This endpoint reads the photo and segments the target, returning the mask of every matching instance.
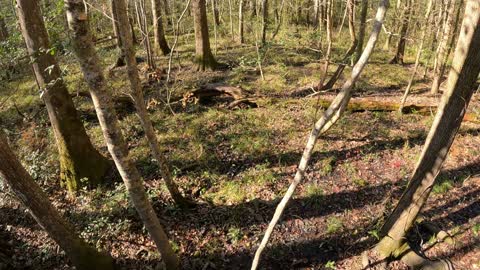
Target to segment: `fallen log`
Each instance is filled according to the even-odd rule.
[[[188,103],[197,103],[201,102],[210,101],[214,97],[225,97],[233,99],[226,107],[230,109],[237,107],[245,106],[251,108],[255,108],[259,106],[256,103],[254,98],[249,97],[249,94],[240,87],[220,85],[221,84],[208,84],[203,86],[198,89],[188,92],[183,96],[182,103],[185,108]]]
[[[382,101],[368,100],[351,100],[347,106],[347,111],[352,112],[362,112],[366,111],[379,112],[388,112],[399,111],[400,107],[400,104],[393,102]],[[438,106],[428,105],[423,105],[412,104],[403,106],[402,113],[406,114],[435,115]],[[463,120],[469,122],[480,123],[480,119],[476,114],[470,113],[466,113]],[[325,99],[318,99],[318,106],[323,109],[328,108],[331,103],[331,100]]]

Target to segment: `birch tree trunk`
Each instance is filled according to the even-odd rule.
[[[161,51],[163,55],[167,55],[170,53],[170,49],[166,40],[164,30],[162,19],[162,10],[161,12],[162,6],[160,0],[151,0],[152,10],[153,21],[154,41],[154,47],[157,51]]]
[[[107,145],[109,151],[125,184],[130,197],[143,223],[150,234],[158,249],[167,268],[168,269],[179,269],[179,261],[172,249],[166,234],[151,204],[144,187],[142,179],[129,153],[124,137],[118,124],[118,120],[109,94],[107,91],[108,87],[105,80],[103,73],[98,63],[100,62],[93,45],[89,28],[85,7],[82,0],[66,0],[67,18],[72,34],[73,49],[80,63],[81,69],[88,84],[94,105]],[[126,6],[124,0],[116,0],[120,29],[123,36],[128,28],[121,27],[128,25],[128,18],[126,15]],[[122,39],[122,42],[132,42],[130,35],[130,40]],[[130,57],[126,56],[128,62]]]
[[[378,39],[389,2],[388,0],[381,0],[379,5],[370,37],[364,50],[359,60],[353,68],[351,76],[343,85],[340,92],[332,102],[328,109],[324,112],[319,120],[315,124],[310,134],[296,173],[292,182],[276,209],[263,238],[256,252],[253,260],[251,270],[257,269],[261,255],[269,240],[274,228],[281,216],[288,202],[293,195],[298,184],[302,182],[316,142],[319,135],[335,123],[344,111],[351,97],[353,88],[361,73],[365,67]]]
[[[430,261],[415,254],[406,243],[406,234],[411,228],[419,213],[425,204],[439,172],[457,133],[470,100],[475,90],[475,83],[480,71],[480,26],[480,2],[476,0],[468,0],[465,14],[450,73],[448,77],[447,86],[421,154],[413,174],[405,191],[393,212],[387,219],[382,229],[383,237],[376,248],[383,258],[395,257],[396,254],[406,253],[404,261],[415,269],[447,269],[445,261]]]
[[[28,208],[30,213],[41,227],[46,231],[65,252],[67,256],[78,270],[86,270],[97,269],[114,270],[113,260],[109,255],[99,253],[80,238],[78,236],[74,230],[72,225],[62,218],[60,214],[50,202],[47,195],[43,192],[40,186],[35,182],[22,165],[8,145],[4,132],[0,130],[0,180],[3,180],[10,188],[20,202]]]
[[[110,167],[110,163],[93,146],[78,115],[65,83],[62,78],[60,69],[55,58],[52,53],[47,32],[40,9],[39,1],[17,0],[17,10],[21,28],[28,52],[32,59],[33,67],[36,79],[43,92],[41,96],[45,103],[57,144],[60,162],[60,173],[61,185],[66,187],[71,195],[84,186],[81,179],[88,179],[87,183],[90,188],[102,183],[104,176]]]

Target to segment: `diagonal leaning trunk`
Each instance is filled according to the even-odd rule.
[[[120,31],[119,32],[122,43],[122,53],[125,57],[127,67],[127,71],[131,88],[131,94],[134,100],[136,110],[141,122],[154,157],[160,165],[160,172],[173,199],[178,205],[186,207],[193,206],[193,202],[186,199],[181,195],[177,186],[173,180],[168,165],[167,160],[161,152],[155,132],[146,108],[136,61],[134,48],[130,31],[128,31],[128,22],[126,14],[126,10],[118,8]],[[120,3],[122,1],[116,1]]]
[[[126,186],[130,197],[142,221],[157,247],[166,265],[167,269],[179,269],[179,262],[178,258],[172,249],[166,234],[154,210],[146,193],[142,179],[129,153],[124,137],[118,124],[118,120],[110,97],[107,91],[107,85],[102,71],[98,63],[100,62],[93,45],[89,28],[85,7],[82,0],[66,0],[67,18],[72,34],[73,49],[80,63],[81,68],[85,78],[89,86],[96,113],[106,141],[108,149]],[[116,0],[118,11],[126,12],[126,8],[124,0]],[[126,20],[129,18],[124,15],[122,20]]]
[[[113,260],[109,255],[100,253],[83,241],[75,232],[72,225],[63,219],[60,214],[50,202],[47,196],[42,190],[40,186],[35,182],[22,165],[8,145],[7,140],[4,133],[0,129],[0,180],[3,180],[11,189],[16,196],[25,206],[38,223],[55,241],[65,252],[67,256],[78,270],[85,270],[98,269],[113,270]]]
[[[18,15],[22,32],[28,51],[32,58],[34,72],[37,81],[43,92],[43,97],[55,136],[60,160],[60,177],[62,186],[66,186],[71,194],[83,187],[82,179],[88,178],[87,183],[89,187],[94,187],[101,183],[105,174],[110,167],[109,161],[97,151],[92,144],[77,113],[64,81],[61,76],[61,72],[55,58],[50,51],[51,48],[38,1],[24,0],[17,0]]]
[[[382,258],[399,258],[398,254],[407,254],[400,258],[415,269],[447,269],[444,261],[429,261],[414,253],[406,242],[406,234],[411,228],[419,213],[425,204],[439,172],[457,133],[470,100],[475,90],[475,83],[480,71],[480,22],[480,2],[476,0],[469,0],[465,10],[465,14],[454,56],[451,70],[448,77],[447,88],[444,94],[420,157],[406,190],[393,212],[388,218],[382,229],[383,237],[376,248]]]
[[[297,186],[302,182],[317,139],[320,134],[328,129],[341,115],[346,108],[352,94],[353,87],[367,63],[370,56],[374,49],[378,39],[389,2],[388,0],[381,0],[377,12],[371,35],[363,52],[359,60],[353,68],[351,76],[344,84],[340,92],[333,101],[327,110],[323,114],[321,118],[316,122],[310,134],[295,176],[287,191],[279,204],[278,204],[273,217],[269,224],[261,243],[256,252],[253,260],[251,269],[254,270],[258,267],[262,251],[266,246],[275,226],[280,218],[288,202],[292,196]]]

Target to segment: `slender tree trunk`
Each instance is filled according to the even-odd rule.
[[[3,17],[0,17],[0,42],[7,40],[9,36],[8,30],[6,26],[5,21]]]
[[[145,0],[136,0],[135,2],[135,6],[137,18],[138,25],[140,26],[140,30],[142,35],[142,43],[147,55],[147,61],[148,67],[153,71],[156,67],[153,57],[153,53],[151,49],[150,37],[149,34],[147,18],[145,10]],[[121,18],[118,19],[121,20]]]
[[[196,56],[195,61],[197,66],[197,70],[202,71],[209,69],[213,70],[217,68],[218,64],[213,55],[210,46],[206,6],[205,0],[192,0],[192,9],[194,17],[195,40],[195,44]]]
[[[355,55],[354,62],[357,62],[361,55],[363,49],[363,45],[365,37],[366,20],[368,11],[368,0],[362,0],[361,4],[360,25],[358,35],[358,43],[356,49]]]
[[[16,196],[25,206],[38,223],[55,241],[64,251],[75,267],[80,270],[102,269],[109,270],[113,270],[113,260],[109,255],[100,253],[83,241],[75,232],[72,225],[63,219],[60,214],[50,202],[47,196],[24,168],[8,145],[4,132],[0,130],[0,177],[11,189]]]
[[[167,269],[179,269],[179,261],[172,249],[170,245],[166,234],[151,204],[144,187],[142,179],[129,153],[127,145],[118,125],[118,120],[110,97],[107,91],[108,87],[99,64],[100,62],[93,45],[91,39],[85,7],[82,0],[66,0],[66,6],[69,24],[72,34],[72,42],[75,53],[80,63],[81,69],[88,84],[96,112],[106,141],[108,149],[114,160],[118,170],[125,184],[130,197],[143,223],[150,234],[160,253]],[[126,12],[127,7],[124,0],[116,0],[121,36],[129,35],[129,38],[122,38],[123,45],[132,47],[132,42],[130,32],[126,31],[128,23],[128,18]],[[132,55],[126,53],[126,57],[127,63],[132,61]]]
[[[168,55],[170,51],[170,49],[166,40],[164,30],[162,19],[161,9],[162,5],[160,1],[161,0],[151,0],[152,10],[153,21],[154,39],[154,47],[157,51],[161,51],[163,55]]]
[[[405,0],[404,2],[405,4],[404,11],[402,15],[401,22],[400,35],[396,50],[396,53],[394,57],[390,62],[392,64],[404,64],[404,56],[405,52],[406,38],[408,30],[410,18],[412,2],[414,0]]]
[[[388,0],[381,0],[377,12],[371,35],[363,52],[359,60],[353,68],[351,76],[343,85],[339,93],[326,111],[322,115],[320,119],[315,124],[310,134],[296,173],[292,182],[280,203],[278,204],[273,217],[269,224],[264,236],[256,252],[253,260],[251,269],[255,270],[258,266],[260,260],[261,254],[266,246],[275,226],[280,218],[288,202],[293,195],[298,184],[302,182],[317,139],[320,134],[328,130],[342,114],[346,108],[352,94],[353,87],[365,67],[378,39],[389,2]]]
[[[326,0],[326,30],[327,44],[327,48],[325,56],[325,61],[322,72],[321,72],[320,76],[320,80],[318,84],[318,89],[322,89],[328,73],[328,69],[330,61],[331,50],[332,46],[332,31],[333,33],[332,24],[332,0]]]
[[[423,49],[425,39],[427,31],[428,26],[430,21],[430,15],[432,10],[433,0],[429,0],[424,18],[425,26],[422,30],[420,41],[417,51],[417,52],[414,69],[411,76],[404,94],[402,98],[400,108],[400,112],[402,112],[406,100],[411,88],[419,66],[421,54]]]
[[[337,69],[326,84],[320,88],[323,90],[326,89],[332,89],[335,84],[340,77],[354,52],[358,42],[356,38],[354,26],[354,0],[347,0],[347,4],[346,8],[348,12],[349,22],[348,20],[349,27],[349,31],[351,42],[351,46],[347,51],[342,61],[338,66]]]
[[[262,38],[261,42],[263,46],[264,45],[266,44],[266,36],[268,25],[268,0],[262,0]]]
[[[457,133],[472,95],[475,90],[475,83],[480,71],[480,29],[480,2],[476,0],[468,0],[465,15],[455,53],[451,71],[448,76],[447,87],[442,99],[419,160],[405,192],[401,198],[392,214],[388,217],[381,231],[384,236],[376,248],[383,258],[393,257],[397,254],[406,253],[405,262],[415,269],[450,269],[443,266],[446,262],[433,262],[422,258],[410,251],[410,248],[406,242],[406,234],[411,228],[419,213],[425,204],[439,172]],[[411,258],[420,259],[414,263]]]
[[[313,23],[314,27],[317,27],[319,23],[320,15],[320,0],[313,0],[314,2],[313,19]]]
[[[432,84],[431,89],[431,94],[438,94],[443,75],[445,69],[443,65],[445,57],[448,58],[448,55],[446,55],[448,48],[448,41],[452,31],[451,30],[453,26],[453,21],[455,10],[455,6],[456,0],[450,0],[450,1],[447,13],[447,18],[445,24],[444,30],[442,35],[441,40],[438,46],[438,52],[434,71],[434,75]]]
[[[278,10],[279,15],[278,16],[277,25],[272,35],[272,40],[275,39],[275,38],[279,32],[281,25],[282,27],[283,21],[283,13],[285,0],[281,0],[280,7]]]
[[[124,31],[122,27],[120,30],[120,36],[122,40],[123,48],[122,46],[123,53],[126,57],[127,71],[131,87],[131,96],[133,97],[136,109],[141,122],[154,157],[160,165],[160,172],[173,199],[178,205],[187,207],[189,206],[193,206],[193,203],[185,199],[181,194],[171,175],[167,160],[162,153],[152,124],[146,108],[140,78],[138,72],[134,49],[131,36],[128,31]],[[119,25],[123,27],[127,25],[127,21],[120,18]],[[121,16],[124,12],[118,9],[118,12]]]
[[[232,0],[228,0],[229,14],[230,28],[230,32],[232,40],[234,40],[235,39],[234,30],[233,18],[232,9]]]
[[[239,24],[239,40],[240,44],[243,44],[245,42],[244,35],[244,11],[243,13],[244,5],[244,0],[239,0],[238,16]]]
[[[78,115],[61,75],[60,69],[51,51],[48,36],[41,13],[38,1],[22,0],[17,0],[18,15],[22,32],[28,51],[32,58],[33,67],[37,82],[43,91],[42,96],[45,103],[55,136],[57,144],[60,162],[60,176],[62,186],[66,186],[70,193],[74,193],[85,185],[83,181],[88,178],[87,185],[93,188],[102,182],[106,173],[110,167],[109,161],[95,149],[90,140]]]
[[[212,10],[213,15],[213,19],[215,26],[219,26],[220,24],[220,20],[218,7],[217,2],[216,0],[211,0]]]

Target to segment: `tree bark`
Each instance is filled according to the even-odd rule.
[[[469,0],[465,11],[465,15],[456,48],[451,70],[448,77],[447,87],[427,138],[417,165],[405,191],[393,212],[387,219],[382,229],[383,237],[376,248],[382,258],[395,257],[399,252],[409,248],[405,238],[407,233],[411,228],[419,213],[425,204],[439,172],[457,133],[470,100],[475,90],[475,82],[480,71],[480,26],[480,3],[476,0]],[[425,269],[433,262],[423,259],[409,265],[415,269]],[[427,268],[431,269],[444,269],[442,268]]]
[[[163,55],[167,55],[170,53],[170,49],[166,40],[164,30],[162,19],[161,8],[162,6],[160,0],[151,0],[152,10],[153,21],[154,39],[154,48],[158,51],[162,51]]]
[[[50,202],[47,196],[42,190],[39,185],[35,182],[22,165],[8,145],[4,132],[0,130],[0,178],[10,187],[16,198],[28,208],[30,213],[38,223],[55,241],[64,251],[75,267],[80,270],[102,269],[109,270],[113,270],[113,259],[107,254],[101,254],[91,247],[79,237],[74,230],[72,225],[63,219],[60,214]]]
[[[317,139],[320,134],[328,130],[339,118],[346,108],[352,94],[353,87],[365,67],[378,39],[389,2],[388,0],[381,0],[377,12],[371,35],[367,44],[359,60],[353,68],[351,76],[344,84],[340,92],[333,101],[329,107],[315,124],[310,134],[296,173],[292,182],[280,203],[278,204],[273,217],[269,224],[264,236],[256,252],[253,260],[251,269],[255,270],[258,266],[260,260],[261,254],[266,246],[275,226],[280,218],[288,202],[293,195],[298,184],[302,182]]]
[[[41,13],[38,1],[22,0],[17,0],[18,15],[23,36],[29,53],[32,59],[33,67],[36,79],[43,92],[42,97],[45,103],[55,136],[58,149],[60,164],[60,173],[61,185],[66,187],[72,195],[86,184],[91,188],[96,186],[102,182],[106,173],[110,167],[109,161],[97,151],[92,144],[77,113],[64,81],[61,76],[61,72],[50,46],[48,36]]]
[[[130,197],[143,223],[150,234],[158,249],[166,265],[167,269],[179,269],[179,261],[172,249],[170,245],[166,234],[154,210],[146,193],[140,173],[135,166],[120,128],[118,125],[118,120],[110,97],[107,91],[108,87],[101,69],[98,63],[100,63],[99,59],[92,44],[85,7],[82,0],[67,0],[66,4],[69,26],[71,30],[73,47],[80,64],[84,76],[90,88],[90,91],[94,105],[107,145],[108,149],[114,160],[118,170],[125,184]],[[126,15],[126,5],[124,0],[116,0],[121,35],[124,36],[125,32],[130,33],[125,26],[128,25],[128,18]],[[131,46],[132,41],[130,35],[130,39],[122,39],[122,41],[126,46]],[[127,64],[131,59],[132,55],[126,55]],[[129,42],[128,45],[124,43]]]
[[[196,53],[195,62],[197,66],[197,70],[202,71],[209,69],[213,70],[217,68],[218,64],[213,55],[210,46],[206,6],[205,0],[193,0],[192,6],[192,10],[194,17],[195,41],[195,51]]]

